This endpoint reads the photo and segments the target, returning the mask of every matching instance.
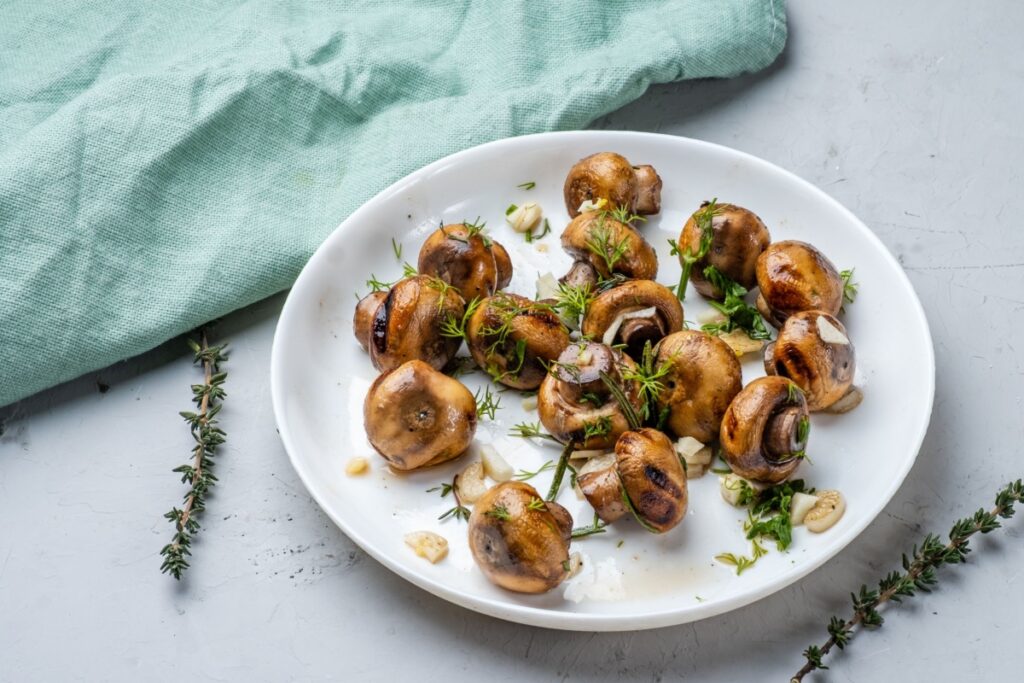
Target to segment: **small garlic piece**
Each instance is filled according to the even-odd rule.
[[[816,505],[819,500],[817,496],[798,492],[793,495],[791,502],[791,508],[790,521],[793,526],[798,526],[802,524],[808,512]]]
[[[688,479],[698,478],[704,475],[713,458],[713,449],[692,437],[686,436],[681,438],[676,442],[675,449],[685,463],[686,474]]]
[[[493,480],[497,482],[503,482],[511,480],[514,474],[513,468],[508,463],[498,452],[493,446],[485,444],[480,447],[481,459],[484,473]]]
[[[556,298],[559,293],[559,288],[558,281],[550,271],[539,276],[536,281],[537,300],[550,299]]]
[[[720,492],[724,500],[731,505],[739,507],[741,495],[747,487],[751,487],[750,482],[734,473],[730,473],[720,478]]]
[[[821,340],[827,343],[841,345],[847,345],[850,343],[846,335],[830,322],[823,315],[819,315],[816,320],[817,329]]]
[[[765,341],[752,339],[746,332],[741,329],[735,329],[730,332],[719,335],[719,338],[727,344],[734,352],[739,357],[749,353],[761,352]]]
[[[529,232],[536,227],[540,222],[542,215],[541,207],[535,202],[528,202],[518,206],[506,216],[506,221],[517,233],[525,233]]]
[[[456,485],[459,497],[463,503],[474,503],[486,492],[488,488],[484,479],[484,468],[481,461],[476,461],[467,466],[464,470],[457,475],[456,480]]]
[[[579,205],[578,209],[578,213],[583,213],[600,210],[607,202],[605,198],[600,198],[595,201],[591,200],[586,200]]]
[[[816,493],[818,500],[814,507],[806,515],[803,521],[808,530],[817,533],[825,531],[833,526],[844,514],[846,507],[845,500],[840,492],[833,490],[827,490]]]
[[[361,475],[368,471],[369,467],[369,462],[367,458],[361,457],[352,457],[346,464],[345,471],[348,476],[356,476]]]
[[[547,253],[549,250],[549,245],[542,242],[537,242],[535,246],[536,251],[542,253]]]
[[[857,386],[852,386],[846,394],[845,394],[834,403],[824,409],[824,412],[834,414],[842,414],[850,411],[859,406],[863,399],[863,393]]]
[[[536,393],[523,399],[521,403],[522,409],[526,411],[532,411],[537,410],[538,406],[538,399]]]
[[[435,564],[446,557],[448,550],[448,543],[446,539],[438,534],[428,531],[418,531],[409,533],[404,536],[404,541],[418,556],[422,557]]]

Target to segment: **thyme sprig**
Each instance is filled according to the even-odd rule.
[[[697,228],[701,234],[697,253],[693,253],[688,245],[681,253],[676,243],[670,240],[671,254],[679,256],[681,261],[682,269],[680,280],[676,290],[677,296],[680,301],[684,301],[691,271],[694,264],[705,257],[710,249],[714,237],[713,220],[718,211],[717,198],[713,198],[710,202],[706,202],[694,216]]]
[[[915,546],[910,556],[904,554],[902,558],[903,572],[893,571],[880,580],[877,589],[869,590],[865,584],[857,594],[851,594],[853,614],[849,620],[832,616],[827,628],[830,637],[821,645],[811,645],[804,652],[805,664],[791,679],[791,683],[800,683],[806,675],[815,670],[828,668],[822,660],[835,647],[845,649],[858,627],[871,629],[881,626],[884,620],[878,608],[889,602],[899,603],[920,591],[929,592],[938,583],[937,569],[944,565],[964,564],[970,551],[969,539],[977,533],[987,534],[1001,527],[1000,519],[1009,519],[1015,514],[1015,505],[1024,501],[1024,484],[1020,478],[1006,486],[997,493],[994,506],[991,510],[980,509],[971,516],[958,520],[951,529],[948,542],[944,543],[935,534],[928,534],[919,547]]]
[[[205,495],[218,480],[212,471],[217,448],[224,443],[226,435],[215,419],[226,396],[223,385],[228,373],[220,371],[220,364],[228,360],[225,352],[226,344],[210,346],[206,330],[201,328],[198,342],[188,338],[188,343],[194,354],[193,362],[202,367],[204,379],[203,384],[193,384],[191,388],[197,411],[183,411],[179,413],[189,425],[195,444],[190,462],[172,470],[182,475],[181,481],[191,486],[184,496],[182,508],[174,507],[163,516],[175,525],[171,542],[163,547],[160,554],[163,558],[160,572],[168,573],[178,580],[188,568],[192,538],[200,529],[198,518],[205,509]]]

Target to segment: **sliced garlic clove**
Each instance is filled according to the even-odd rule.
[[[832,344],[843,345],[847,345],[850,343],[848,338],[845,334],[822,315],[819,315],[816,320],[816,324],[819,336],[824,342]]]
[[[846,507],[845,499],[840,492],[833,490],[827,490],[816,493],[818,500],[814,507],[805,515],[803,522],[809,531],[820,533],[832,527],[844,514]]]
[[[486,444],[480,447],[481,457],[481,461],[484,473],[491,479],[497,482],[503,482],[511,480],[514,474],[514,470],[509,464],[498,452],[493,446]]]
[[[506,216],[506,221],[515,232],[522,233],[527,233],[536,227],[540,222],[542,214],[540,206],[535,202],[528,202],[518,206]]]
[[[727,344],[738,357],[751,353],[760,352],[764,345],[765,341],[752,339],[747,333],[740,329],[733,330],[733,331],[719,335],[719,338]]]
[[[486,492],[488,488],[484,479],[484,469],[481,460],[470,464],[461,472],[457,475],[455,484],[460,500],[464,503],[474,503]]]
[[[523,410],[528,411],[532,411],[536,410],[538,406],[538,401],[537,396],[538,395],[534,394],[523,399],[521,403]]]
[[[586,200],[580,204],[577,211],[581,214],[587,212],[600,210],[607,202],[605,198],[600,198],[595,201],[591,200]]]
[[[720,492],[724,500],[728,503],[733,506],[739,507],[741,496],[746,487],[752,486],[747,480],[734,473],[730,473],[720,478]]]
[[[704,466],[697,464],[691,464],[687,463],[685,470],[687,479],[694,479],[702,477],[707,472]]]
[[[726,321],[726,318],[721,312],[713,308],[708,310],[704,311],[697,315],[697,322],[703,325],[714,324]]]
[[[537,277],[536,284],[537,300],[550,299],[556,298],[559,293],[558,281],[551,272],[547,272]]]
[[[790,521],[793,526],[798,526],[802,524],[808,512],[816,505],[819,500],[817,496],[798,492],[793,495],[791,502],[791,506]]]
[[[428,531],[418,531],[409,533],[404,536],[404,541],[418,556],[422,557],[435,564],[444,558],[448,552],[448,543],[446,539],[438,534]]]

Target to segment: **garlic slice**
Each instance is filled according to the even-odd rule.
[[[541,207],[535,202],[528,202],[519,206],[506,216],[506,222],[511,226],[513,230],[519,233],[525,233],[529,232],[537,226],[540,222],[542,214]]]
[[[536,282],[537,300],[550,299],[556,298],[559,293],[558,281],[550,271],[538,276]]]
[[[511,480],[514,474],[514,470],[509,464],[498,452],[494,447],[488,444],[485,444],[480,447],[481,461],[484,473],[493,480],[497,482],[503,482]]]
[[[817,496],[798,492],[792,496],[790,519],[792,525],[797,526],[801,525],[809,511],[816,505],[819,500]]]
[[[484,479],[484,468],[482,462],[476,461],[467,466],[464,470],[457,475],[456,482],[459,497],[463,503],[473,504],[486,492],[488,488]]]
[[[816,324],[819,336],[821,340],[827,343],[841,345],[847,345],[850,343],[848,338],[845,334],[821,314],[816,319]]]
[[[624,312],[618,315],[613,321],[602,337],[602,343],[609,346],[613,344],[615,338],[621,326],[626,320],[649,317],[657,314],[657,308],[652,306],[647,308],[628,312]]]
[[[840,492],[833,490],[827,490],[816,493],[818,500],[814,507],[806,514],[803,521],[808,530],[816,533],[820,533],[832,527],[844,514],[846,507],[845,500]]]
[[[578,213],[583,213],[600,210],[607,202],[605,198],[600,198],[595,201],[591,200],[586,200],[579,205],[578,209]]]
[[[422,557],[435,564],[444,558],[448,552],[448,543],[446,539],[438,534],[428,531],[418,531],[409,533],[404,536],[404,541],[418,556]]]

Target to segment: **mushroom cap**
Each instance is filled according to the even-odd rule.
[[[665,434],[655,429],[645,428],[623,433],[615,445],[617,471],[623,487],[636,513],[650,530],[663,533],[679,524],[686,514],[688,498],[687,477],[673,444]]]
[[[355,337],[364,351],[368,351],[373,322],[378,307],[383,303],[387,296],[387,291],[376,291],[368,294],[359,300],[355,308],[353,319],[353,329]]]
[[[389,371],[410,360],[422,360],[440,370],[453,358],[461,343],[461,339],[442,336],[441,328],[447,317],[462,318],[465,306],[464,301],[454,289],[437,278],[423,275],[402,279],[392,287],[381,305],[377,307],[373,320],[369,344],[371,361],[380,372]]]
[[[632,211],[636,203],[638,190],[636,175],[634,169],[626,158],[613,152],[600,152],[581,159],[570,170],[566,178],[563,190],[566,207],[570,217],[578,217],[580,205],[587,201],[595,202],[603,198],[613,206],[609,208],[624,207]]]
[[[627,351],[634,359],[641,358],[646,341],[655,344],[667,335],[682,330],[683,322],[683,309],[676,295],[666,287],[651,280],[630,280],[599,294],[588,306],[582,324],[582,334],[590,338],[607,342],[604,337],[620,315],[652,308],[657,309],[652,316],[623,320],[610,344],[625,343]]]
[[[779,332],[777,340],[765,349],[765,366],[768,373],[786,377],[794,381],[805,393],[809,410],[816,411],[826,409],[845,395],[852,385],[856,366],[855,349],[842,323],[832,315],[822,311],[804,311],[790,315]],[[839,343],[843,338],[847,343]],[[827,338],[823,338],[823,329]]]
[[[602,278],[609,278],[616,273],[628,278],[652,280],[657,276],[658,260],[655,251],[639,232],[625,223],[620,222],[604,211],[589,211],[579,215],[568,224],[561,237],[562,248],[577,260],[589,262]]]
[[[610,448],[622,433],[630,429],[629,423],[619,404],[600,377],[602,371],[618,382],[631,406],[639,413],[642,407],[637,381],[623,380],[623,371],[636,370],[635,362],[620,351],[595,342],[581,341],[567,346],[541,384],[538,394],[538,414],[541,422],[551,435],[564,443],[572,443],[578,447],[588,449]],[[586,434],[588,426],[592,429],[601,425],[601,433]]]
[[[557,503],[547,502],[542,508],[532,501],[544,500],[533,487],[523,482],[511,481],[499,484],[488,490],[475,504],[469,520],[468,541],[475,561],[488,580],[501,588],[522,593],[544,593],[558,586],[567,576],[572,520],[568,512]]]
[[[756,276],[759,293],[758,306],[764,316],[778,328],[791,315],[800,311],[819,310],[834,316],[838,314],[843,302],[843,287],[842,278],[832,262],[812,245],[800,241],[788,240],[771,244],[757,259]]]
[[[799,439],[799,422],[809,419],[807,405],[804,395],[792,381],[782,377],[769,376],[756,379],[746,386],[731,403],[722,421],[720,439],[722,455],[734,472],[749,480],[772,484],[778,483],[790,476],[800,463],[797,453],[805,448],[806,442]]]
[[[667,363],[669,372],[659,380],[665,388],[657,396],[658,412],[668,410],[666,425],[678,437],[689,436],[705,444],[714,440],[718,435],[722,419],[730,403],[742,388],[742,369],[735,353],[726,343],[717,337],[695,330],[683,330],[665,337],[658,346],[655,367],[660,368]]]
[[[698,292],[707,298],[720,299],[725,295],[705,277],[703,270],[711,264],[723,274],[748,290],[757,284],[756,269],[757,259],[770,244],[770,234],[764,222],[754,213],[744,208],[730,204],[719,204],[711,222],[713,234],[711,245],[706,255],[695,263],[691,271],[690,278]],[[699,210],[688,219],[680,235],[678,248],[681,255],[689,249],[691,254],[700,253],[701,231],[698,225]],[[704,202],[702,208],[708,205]]]
[[[476,297],[482,298],[492,294],[508,284],[512,273],[512,267],[506,249],[482,235],[478,229],[472,229],[464,224],[442,225],[425,240],[419,252],[418,269],[421,274],[437,277],[456,288],[467,302]]]
[[[451,460],[465,452],[473,438],[477,423],[477,411],[474,396],[463,384],[419,360],[411,360],[378,377],[372,385],[364,401],[364,425],[371,445],[397,470],[406,471]]]
[[[547,372],[545,364],[558,358],[560,353],[570,344],[568,329],[550,306],[510,293],[500,292],[483,301],[468,321],[467,328],[468,347],[476,363],[498,382],[517,389],[532,390],[539,386]]]

